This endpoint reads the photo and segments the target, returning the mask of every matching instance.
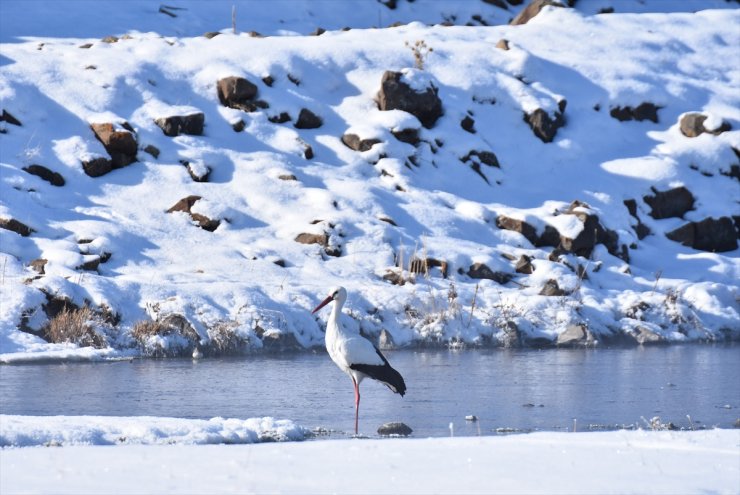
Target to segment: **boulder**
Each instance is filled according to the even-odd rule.
[[[644,201],[651,207],[650,215],[656,219],[660,219],[676,217],[682,218],[685,213],[693,209],[694,203],[694,198],[690,191],[684,186],[680,186],[666,191],[659,191],[652,187],[653,195],[647,195],[643,197]]]
[[[379,139],[373,138],[366,139],[362,139],[355,134],[348,133],[342,136],[341,141],[348,147],[356,151],[364,152],[370,150],[372,146],[381,142]]]
[[[467,114],[462,120],[460,123],[462,129],[470,133],[474,134],[476,133],[475,126],[475,120]]]
[[[409,436],[413,431],[409,426],[401,422],[389,422],[391,423],[386,423],[380,426],[377,431],[379,435],[384,436]]]
[[[336,246],[331,246],[329,242],[329,235],[325,233],[321,234],[301,233],[294,240],[299,243],[306,244],[317,244],[323,247],[325,252],[327,255],[337,257],[341,255],[341,248]]]
[[[60,187],[65,184],[65,180],[60,174],[40,165],[34,164],[23,168],[23,170],[30,174],[37,176],[55,186]]]
[[[691,247],[695,249],[711,252],[725,252],[737,249],[738,245],[737,241],[738,232],[732,218],[724,216],[717,219],[711,218],[707,218],[699,222],[690,222],[666,234],[668,238],[685,246]]]
[[[144,149],[145,152],[149,154],[156,159],[157,159],[160,154],[160,150],[155,146],[150,144],[151,145],[147,145]]]
[[[274,331],[266,331],[260,326],[256,324],[255,332],[262,342],[264,350],[274,352],[280,352],[298,350],[302,347],[292,332]]]
[[[696,137],[703,133],[707,133],[717,135],[730,130],[731,128],[730,124],[723,121],[719,127],[715,129],[709,129],[705,128],[704,123],[708,117],[700,113],[687,113],[682,116],[679,124],[681,132],[686,136],[691,138]]]
[[[268,121],[272,122],[273,123],[280,124],[291,121],[291,117],[289,113],[285,112],[280,112],[279,114],[273,115],[268,117]]]
[[[469,267],[467,274],[470,278],[479,279],[489,279],[503,285],[509,282],[513,278],[511,274],[500,272],[495,272],[483,263],[475,263]]]
[[[635,339],[639,344],[644,345],[654,344],[659,343],[663,341],[663,337],[656,333],[642,326],[636,327],[633,335]]]
[[[439,97],[437,88],[432,84],[420,92],[411,87],[403,81],[401,72],[387,71],[383,74],[381,81],[381,88],[377,96],[378,105],[380,110],[400,110],[408,112],[417,117],[424,127],[429,128],[433,127],[438,118],[443,114],[442,103]]]
[[[649,102],[644,102],[634,108],[629,106],[621,107],[619,106],[611,108],[610,115],[614,118],[620,121],[628,121],[633,120],[640,121],[649,120],[655,123],[658,123],[658,116],[657,112],[661,107]]]
[[[496,224],[498,228],[517,232],[521,234],[534,245],[537,246],[540,239],[535,228],[525,221],[505,216],[506,215],[499,215],[496,219]]]
[[[216,230],[220,224],[220,221],[211,219],[201,214],[191,212],[191,208],[198,200],[202,199],[201,196],[191,195],[179,200],[177,203],[167,210],[168,213],[177,212],[184,212],[189,214],[193,221],[195,221],[199,226],[205,230],[212,232]]]
[[[505,348],[522,348],[522,337],[521,332],[515,322],[508,320],[504,324],[502,329],[503,331],[503,335],[500,339],[501,345]]]
[[[520,25],[525,24],[537,15],[538,15],[543,8],[547,6],[564,7],[564,5],[559,2],[550,0],[532,0],[519,14],[510,21],[509,25]],[[510,1],[509,3],[515,4]]]
[[[521,255],[515,266],[515,272],[523,274],[532,274],[535,268],[532,263],[532,257],[525,255]]]
[[[79,270],[92,271],[97,271],[98,268],[101,262],[100,256],[96,255],[84,255],[83,258],[83,262],[75,268]]]
[[[155,123],[160,127],[165,135],[172,137],[182,134],[193,135],[202,135],[203,131],[205,117],[203,113],[199,112],[180,116],[172,116],[155,119]]]
[[[129,165],[137,160],[137,153],[138,145],[135,135],[129,130],[125,128],[120,128],[111,123],[94,123],[90,126],[96,137],[102,144],[111,158],[111,163],[113,168],[120,168]]]
[[[83,169],[86,174],[91,177],[99,177],[108,173],[114,169],[112,161],[110,159],[103,157],[96,157],[82,162]]]
[[[593,336],[585,324],[572,324],[567,327],[565,331],[559,334],[556,341],[556,346],[583,346],[593,344]]]
[[[538,108],[532,112],[524,114],[524,119],[529,125],[536,136],[546,143],[552,142],[556,134],[557,130],[565,125],[565,120],[563,114],[559,111],[555,111],[552,116],[542,109]]]
[[[217,83],[218,98],[222,105],[232,108],[239,109],[246,111],[253,111],[255,107],[252,101],[256,96],[258,90],[257,86],[246,79],[241,77],[232,76],[220,79]]]
[[[302,108],[300,112],[297,120],[294,125],[295,128],[300,129],[315,129],[321,127],[323,124],[323,120],[315,114],[308,109]]]
[[[464,162],[471,161],[475,163],[483,164],[492,167],[500,168],[500,164],[496,156],[493,152],[489,151],[484,151],[472,150],[460,160]]]
[[[0,218],[0,228],[12,231],[24,237],[30,236],[34,231],[33,229],[21,222],[12,218]]]
[[[38,274],[43,275],[45,274],[45,267],[48,262],[48,260],[41,258],[33,260],[29,264],[30,268],[38,273]]]
[[[395,130],[391,131],[392,135],[397,139],[402,142],[416,146],[420,141],[419,133],[418,129],[411,128],[409,129]]]
[[[560,289],[559,285],[555,279],[549,279],[544,285],[538,295],[549,296],[563,296],[567,294],[564,290]]]

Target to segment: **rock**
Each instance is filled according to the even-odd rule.
[[[646,225],[641,222],[641,220],[637,214],[637,204],[636,200],[632,199],[627,199],[623,201],[624,205],[628,208],[630,215],[634,217],[638,222],[634,228],[639,240],[641,240],[651,233],[650,229]]]
[[[203,113],[198,112],[182,116],[172,116],[155,119],[155,123],[162,129],[164,134],[170,137],[177,136],[181,134],[194,135],[202,135],[203,131],[205,117]]]
[[[255,333],[261,340],[265,351],[278,352],[291,351],[301,349],[302,347],[293,333],[289,333],[280,331],[266,331],[261,327],[258,324],[255,329]]]
[[[505,216],[506,215],[499,215],[496,219],[496,224],[498,228],[517,232],[521,234],[535,246],[539,245],[539,237],[535,228],[525,221]]]
[[[46,302],[42,305],[42,309],[49,319],[53,318],[64,311],[72,311],[81,309],[69,297],[62,295],[58,295],[47,292],[42,289],[46,298]]]
[[[308,109],[302,108],[300,112],[297,120],[294,125],[295,128],[300,129],[315,129],[321,127],[323,123],[323,120]]]
[[[469,267],[467,275],[475,279],[489,279],[503,285],[510,281],[513,275],[502,272],[493,272],[488,266],[483,263],[475,263]]]
[[[532,258],[526,255],[522,255],[517,262],[515,266],[515,270],[517,273],[528,274],[532,274],[535,268],[532,264]]]
[[[297,177],[295,175],[291,174],[283,174],[278,176],[278,179],[285,181],[297,181]]]
[[[725,216],[718,219],[711,218],[707,218],[699,222],[690,222],[666,234],[666,237],[683,245],[699,250],[711,252],[725,252],[737,249],[738,245],[737,241],[738,235],[738,231],[732,219]]]
[[[402,142],[416,146],[420,142],[419,133],[418,129],[409,128],[411,129],[395,130],[391,131],[392,135],[397,139]]]
[[[620,121],[628,121],[633,120],[640,121],[649,120],[655,123],[658,123],[658,116],[657,112],[661,107],[649,102],[644,102],[634,108],[629,106],[621,107],[617,106],[610,109],[610,115],[614,118]]]
[[[101,157],[96,157],[82,162],[83,169],[86,174],[91,177],[99,177],[108,173],[112,171],[114,167],[111,160],[107,158]]]
[[[505,39],[500,39],[495,46],[497,48],[506,51],[510,50],[509,40]]]
[[[341,255],[341,248],[336,246],[331,246],[329,243],[329,235],[325,233],[321,234],[301,233],[294,240],[297,242],[304,244],[317,244],[323,247],[325,252],[327,255],[337,257]]]
[[[4,109],[3,108],[2,115],[0,115],[0,121],[3,121],[8,123],[9,124],[17,126],[22,126],[22,123],[16,118],[11,114]]]
[[[659,343],[663,341],[663,337],[648,329],[641,326],[635,328],[634,338],[637,342],[642,345]]]
[[[202,199],[201,196],[193,195],[180,199],[177,203],[167,210],[168,213],[177,212],[187,212],[193,220],[203,229],[212,232],[216,230],[220,224],[220,221],[211,219],[201,214],[191,212],[191,208],[198,200]]]
[[[111,158],[112,168],[120,168],[129,165],[137,160],[137,153],[138,145],[135,137],[133,133],[126,129],[118,129],[113,123],[94,123],[90,126],[96,137],[103,145]]]
[[[291,120],[291,116],[286,112],[282,112],[279,114],[268,117],[268,121],[273,122],[271,123],[281,124],[287,122]]]
[[[501,343],[504,348],[522,348],[522,338],[521,333],[518,327],[514,321],[507,320],[504,325],[502,329],[504,333],[503,337],[501,339]]]
[[[556,341],[556,346],[579,346],[588,345],[593,343],[593,336],[585,324],[576,324],[574,325],[568,325],[565,331],[559,334]]]
[[[475,121],[472,117],[466,115],[462,120],[460,123],[461,127],[466,131],[470,133],[475,134],[476,132],[475,127],[474,129]]]
[[[59,187],[64,186],[65,182],[64,178],[58,173],[53,171],[43,166],[34,164],[23,168],[23,170],[30,174],[37,176],[55,186]]]
[[[38,273],[38,274],[43,275],[45,274],[45,266],[48,262],[48,260],[42,258],[31,261],[29,264],[30,268]]]
[[[268,75],[264,77],[263,76],[262,80],[265,85],[269,87],[273,87],[271,86],[273,85],[275,80],[274,79],[271,75]]]
[[[515,17],[510,21],[509,25],[520,25],[525,24],[541,12],[540,11],[546,6],[563,7],[564,5],[558,2],[549,0],[533,0]]]
[[[423,91],[418,92],[403,81],[401,72],[387,71],[382,76],[380,91],[377,96],[378,105],[380,110],[400,110],[408,112],[417,117],[424,127],[431,128],[443,113],[442,103],[439,97],[437,88],[432,84]]]
[[[543,109],[539,108],[529,114],[525,113],[524,118],[536,136],[546,143],[552,142],[556,134],[557,129],[565,125],[565,120],[561,112],[557,111],[551,116]]]
[[[380,426],[377,431],[379,435],[384,436],[409,436],[413,431],[409,426],[401,422],[389,422],[391,423],[386,423]]]
[[[471,161],[476,163],[483,164],[492,167],[500,168],[500,164],[496,156],[493,152],[489,151],[484,151],[472,150],[460,160],[464,162]]]
[[[732,129],[729,123],[723,121],[721,125],[718,128],[710,130],[704,127],[704,123],[708,117],[699,113],[687,113],[682,116],[680,120],[680,131],[686,136],[691,138],[696,137],[703,133],[718,135]]]
[[[100,256],[96,255],[85,255],[83,258],[83,263],[77,266],[76,269],[88,271],[97,271],[101,260]]]
[[[27,237],[31,235],[31,233],[35,232],[33,229],[21,222],[12,218],[0,218],[0,228],[12,231],[24,237]]]
[[[314,153],[313,149],[309,144],[305,143],[304,144],[303,149],[303,153],[304,157],[306,160],[310,160],[314,158]]]
[[[160,154],[160,150],[155,146],[150,144],[151,145],[147,145],[144,149],[145,152],[149,154],[156,159],[157,159]]]
[[[236,132],[238,133],[243,131],[246,127],[246,123],[241,119],[240,119],[232,124],[232,129]]]
[[[195,162],[191,162],[187,160],[179,160],[187,169],[190,176],[194,182],[208,182],[208,179],[211,172],[211,168],[199,161]]]
[[[548,296],[562,296],[567,295],[565,291],[559,288],[557,281],[553,279],[549,279],[545,284],[539,293],[539,295]]]
[[[642,198],[651,208],[650,215],[656,219],[661,219],[675,217],[682,218],[685,213],[693,209],[694,203],[694,198],[690,191],[683,186],[680,186],[669,190],[660,192],[653,188],[651,189],[655,195],[647,195]]]
[[[244,110],[249,112],[254,110],[254,106],[251,102],[256,97],[258,89],[256,85],[244,78],[232,76],[220,79],[217,83],[217,89],[219,100],[222,105],[232,108]]]
[[[381,350],[391,350],[396,348],[396,345],[392,336],[386,329],[382,329],[379,336],[378,341],[378,348]]]
[[[424,259],[416,258],[412,258],[409,264],[409,271],[412,273],[423,274],[427,274],[431,268],[439,267],[442,274],[443,278],[447,278],[448,265],[447,261],[443,261],[430,257]]]
[[[358,136],[354,134],[344,134],[340,140],[348,147],[356,151],[364,152],[370,150],[372,146],[381,142],[379,139],[373,138],[366,139],[362,139]]]

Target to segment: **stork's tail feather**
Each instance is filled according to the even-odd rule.
[[[399,372],[390,366],[387,362],[382,365],[378,365],[356,364],[350,365],[351,369],[356,370],[384,384],[394,392],[404,396],[406,390],[406,386],[403,378]]]

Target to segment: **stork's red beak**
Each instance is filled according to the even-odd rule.
[[[312,312],[312,314],[316,313],[318,311],[333,300],[332,296],[330,295],[319,304]]]

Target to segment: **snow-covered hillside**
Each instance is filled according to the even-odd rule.
[[[0,351],[5,361],[35,355],[178,354],[200,347],[206,353],[317,346],[323,341],[322,321],[309,312],[334,284],[349,290],[345,322],[389,347],[420,343],[517,346],[738,339],[740,332],[738,223],[740,219],[740,10],[728,1],[651,2],[578,0],[574,8],[546,6],[525,25],[505,24],[526,6],[500,2],[397,2],[395,10],[376,2],[276,2],[271,9],[236,2],[234,34],[231,2],[173,4],[162,12],[153,2],[64,2],[46,6],[2,0],[0,91],[3,115],[0,138]],[[89,329],[81,339],[100,351],[78,351],[76,344],[49,344],[45,339],[65,340],[75,313]],[[48,323],[64,311],[70,320],[59,328]]]

